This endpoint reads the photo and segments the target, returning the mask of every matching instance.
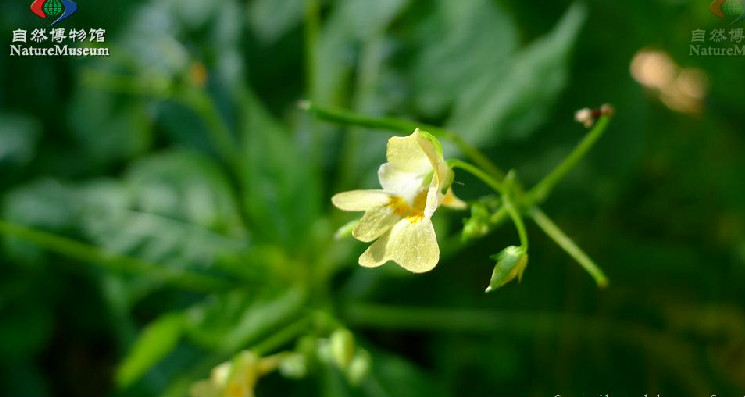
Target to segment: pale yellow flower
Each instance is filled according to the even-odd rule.
[[[429,134],[418,129],[407,137],[392,137],[388,142],[386,154],[387,162],[380,167],[378,174],[382,190],[356,190],[337,194],[331,199],[335,206],[346,211],[366,211],[351,234],[357,239],[364,242],[375,242],[359,257],[359,264],[365,267],[377,267],[388,261],[394,261],[409,271],[418,273],[432,270],[439,260],[440,253],[434,229],[430,218],[440,205],[462,208],[465,204],[455,197],[449,187],[453,173],[444,161],[439,142]]]
[[[254,388],[259,378],[277,368],[286,355],[281,353],[273,356],[261,358],[252,351],[242,351],[231,361],[223,363],[214,368],[209,379],[200,381],[193,384],[190,391],[192,397],[254,397]]]

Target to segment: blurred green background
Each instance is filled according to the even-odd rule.
[[[59,27],[105,29],[110,58],[23,58],[4,55],[0,63],[0,197],[4,222],[0,269],[0,396],[186,395],[189,383],[208,377],[210,368],[241,350],[258,346],[304,313],[324,313],[351,330],[373,359],[368,377],[354,386],[322,363],[298,381],[273,373],[259,381],[256,396],[448,396],[644,395],[741,395],[745,389],[745,58],[690,56],[692,31],[710,31],[739,28],[710,14],[708,1],[540,2],[481,0],[264,0],[248,1],[172,0],[79,2],[79,11]],[[334,230],[354,216],[331,208],[329,197],[338,191],[376,187],[376,170],[391,132],[330,125],[306,115],[295,106],[301,98],[374,116],[393,116],[451,128],[529,186],[552,169],[586,132],[572,117],[576,109],[612,102],[618,111],[604,137],[545,203],[544,209],[609,274],[610,288],[599,290],[588,275],[537,228],[530,224],[531,260],[522,281],[484,295],[493,264],[489,256],[518,241],[509,224],[468,246],[456,244],[465,213],[438,211],[435,221],[444,257],[433,272],[409,275],[391,263],[372,271],[355,265],[363,243],[333,240]],[[29,11],[30,0],[0,2],[0,34],[9,46],[14,29],[49,28]],[[488,192],[474,179],[458,173],[454,190],[463,199],[475,200]],[[291,338],[272,347],[272,352],[294,348]],[[49,233],[28,235],[13,224]],[[323,324],[308,332],[325,337]],[[155,335],[142,343],[143,328]],[[460,156],[446,145],[446,157]]]

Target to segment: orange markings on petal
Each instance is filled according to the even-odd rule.
[[[405,219],[412,224],[414,224],[422,221],[425,217],[423,212],[416,212],[406,217]]]
[[[391,196],[390,199],[389,205],[398,216],[405,217],[409,213],[411,209],[406,201],[399,197]]]

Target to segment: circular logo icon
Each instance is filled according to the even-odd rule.
[[[743,5],[740,0],[727,0],[722,6],[722,10],[723,14],[727,17],[738,17],[745,12]]]

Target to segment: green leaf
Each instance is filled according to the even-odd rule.
[[[259,295],[242,291],[235,291],[218,296],[192,308],[189,312],[187,333],[190,340],[208,349],[226,353],[234,352],[242,348],[247,348],[260,337],[288,321],[298,314],[305,300],[304,292],[296,288],[292,288],[279,294],[268,292]]]
[[[455,1],[447,0],[437,0],[436,5],[436,12],[431,22],[422,24],[423,28],[419,39],[424,46],[422,52],[417,56],[411,74],[416,94],[415,100],[418,110],[429,116],[435,116],[444,112],[460,96],[479,85],[485,77],[493,75],[516,49],[518,42],[517,28],[505,11],[495,2],[488,0]]]
[[[195,153],[177,150],[147,157],[132,165],[123,180],[97,180],[78,185],[66,184],[50,179],[36,181],[11,192],[4,202],[3,213],[12,223],[57,231],[76,232],[86,237],[104,250],[177,268],[209,269],[225,254],[240,252],[247,245],[246,233],[241,224],[237,205],[228,182],[217,166],[207,159]],[[32,260],[40,257],[38,248],[8,238],[8,246],[15,256]],[[143,292],[160,284],[157,279],[142,280]],[[130,285],[129,292],[136,291]]]
[[[579,32],[586,18],[587,11],[583,5],[573,4],[565,14],[554,30],[517,54],[506,67],[493,69],[489,73],[473,76],[474,84],[458,98],[452,117],[448,123],[448,128],[456,131],[472,144],[481,146],[491,144],[506,137],[515,139],[524,138],[545,120],[558,96],[566,87],[570,53]]]
[[[4,199],[2,204],[2,217],[13,223],[44,229],[58,230],[75,224],[79,212],[79,201],[74,190],[53,179],[45,178],[33,181],[9,192]],[[22,260],[27,263],[38,264],[43,257],[43,250],[34,245],[15,238],[3,236],[6,250],[13,258]]]
[[[140,211],[161,215],[230,235],[239,236],[244,232],[240,224],[237,204],[229,182],[220,167],[211,160],[195,152],[176,150],[153,155],[137,162],[128,171],[125,179],[128,189],[135,193],[136,205]]]
[[[244,246],[245,231],[240,224],[237,205],[227,181],[216,165],[209,160],[195,153],[183,151],[173,151],[151,156],[134,164],[127,173],[124,183],[113,181],[91,183],[79,189],[79,197],[85,205],[81,212],[80,223],[86,235],[103,248],[117,253],[140,257],[149,261],[184,268],[209,268],[221,253],[237,251]]]
[[[334,104],[340,104],[355,65],[355,49],[361,43],[366,42],[383,33],[391,23],[408,5],[409,0],[381,0],[377,1],[359,0],[345,0],[333,9],[332,14],[322,30],[316,58],[318,75],[316,77],[319,97],[314,99],[320,103],[329,105]]]
[[[300,148],[300,143],[292,140],[288,131],[266,111],[256,97],[250,96],[247,100],[246,118],[244,122],[243,136],[245,167],[245,193],[244,203],[252,224],[258,226],[254,229],[256,237],[273,244],[280,244],[298,250],[307,245],[311,226],[317,220],[320,209],[320,181],[313,165],[307,160],[307,156]]]
[[[3,217],[14,223],[30,226],[55,229],[70,226],[74,221],[78,206],[76,205],[77,197],[73,189],[51,178],[43,178],[29,183],[13,190],[7,194],[4,200],[2,209]]]
[[[39,125],[33,119],[17,115],[7,114],[0,114],[0,165],[7,163],[25,164],[31,159],[35,151],[35,144],[39,137]]]
[[[152,138],[152,118],[147,109],[143,100],[124,97],[107,92],[82,86],[77,89],[71,100],[68,116],[68,122],[79,144],[91,158],[101,163],[108,163],[118,160],[127,159],[145,151],[150,145]]]
[[[121,388],[125,388],[131,385],[139,379],[177,346],[184,329],[184,316],[180,313],[165,315],[148,325],[143,331],[128,354],[118,368],[116,374],[117,385]]]

